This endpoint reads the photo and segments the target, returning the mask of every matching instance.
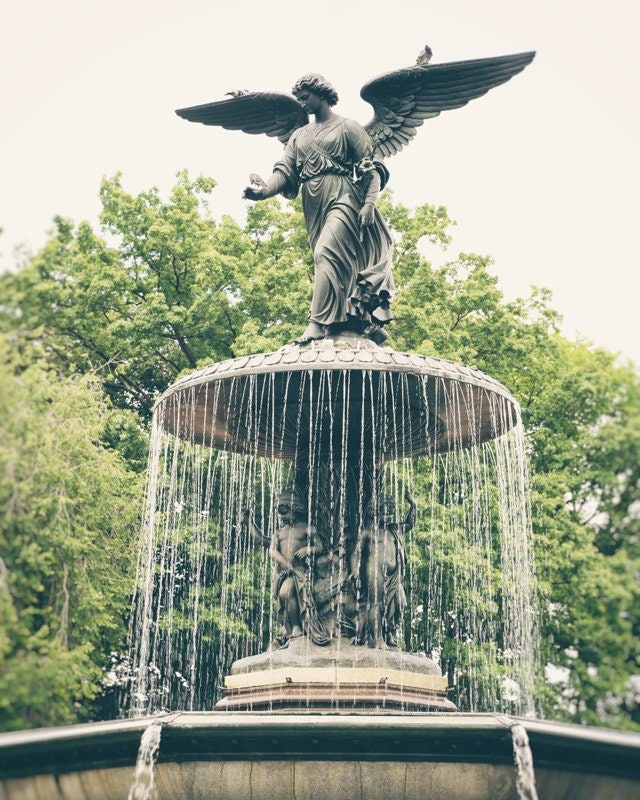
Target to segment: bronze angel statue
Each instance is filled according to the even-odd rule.
[[[391,267],[393,238],[375,203],[390,177],[385,161],[408,145],[425,119],[437,116],[443,111],[459,108],[522,71],[533,60],[534,52],[433,65],[420,56],[416,65],[385,74],[365,83],[360,95],[373,106],[374,116],[365,127],[333,112],[339,96],[331,84],[319,74],[306,74],[294,84],[292,95],[260,92],[233,92],[229,99],[177,110],[178,115],[191,121],[278,138],[286,147],[267,182],[253,174],[243,196],[250,200],[262,200],[279,194],[291,199],[300,193],[309,240],[315,263],[315,279],[308,326],[297,341],[301,344],[349,330],[382,343],[388,336],[383,326],[392,319],[390,304],[395,291]]]

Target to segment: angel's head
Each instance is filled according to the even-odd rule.
[[[323,100],[326,100],[329,106],[334,106],[338,101],[338,94],[333,85],[321,75],[316,73],[308,73],[301,77],[293,86],[292,93],[305,105],[305,96],[312,95]]]

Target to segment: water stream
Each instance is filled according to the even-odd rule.
[[[511,728],[514,758],[516,770],[516,787],[518,800],[538,800],[535,778],[533,760],[527,733],[524,727],[518,724],[514,724]]]
[[[154,770],[159,751],[162,728],[162,722],[153,722],[146,729],[141,737],[136,764],[134,778],[128,794],[128,800],[151,800],[155,797],[154,784]]]

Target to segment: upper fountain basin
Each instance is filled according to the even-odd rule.
[[[220,450],[292,460],[305,450],[338,452],[340,443],[350,449],[371,448],[381,461],[428,454],[476,445],[506,433],[519,420],[519,407],[513,396],[502,384],[478,370],[438,358],[398,352],[353,334],[314,341],[304,346],[288,345],[277,351],[227,360],[185,375],[165,391],[156,404],[159,423],[168,432]]]

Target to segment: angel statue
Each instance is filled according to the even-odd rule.
[[[383,326],[392,319],[390,304],[395,291],[391,267],[393,238],[375,203],[390,177],[384,161],[409,143],[424,120],[464,105],[521,72],[533,59],[535,52],[434,65],[419,57],[416,65],[381,75],[365,84],[360,95],[373,106],[374,116],[366,126],[336,114],[333,109],[339,98],[333,86],[319,74],[306,74],[295,83],[292,94],[234,91],[229,99],[177,110],[178,115],[188,120],[253,134],[264,133],[278,138],[286,147],[267,182],[253,174],[243,196],[250,200],[262,200],[280,194],[291,200],[300,192],[308,236],[315,263],[315,280],[307,328],[297,341],[301,344],[349,330],[383,343],[388,335]]]

